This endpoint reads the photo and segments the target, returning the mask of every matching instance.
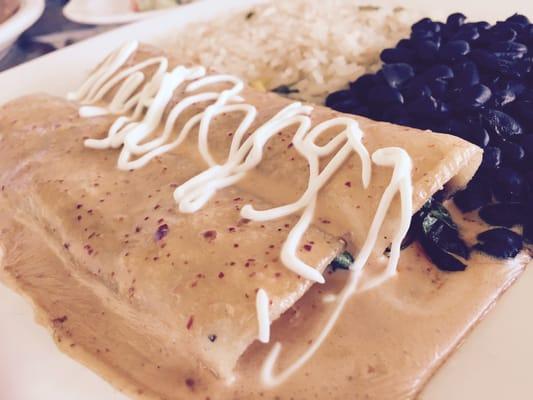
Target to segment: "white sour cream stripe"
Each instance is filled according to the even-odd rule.
[[[281,351],[281,344],[276,343],[262,367],[261,378],[265,386],[275,386],[286,380],[313,356],[334,326],[348,300],[356,291],[369,290],[395,275],[399,258],[401,242],[409,227],[412,211],[411,159],[403,149],[393,147],[380,149],[374,152],[371,159],[362,141],[363,135],[356,120],[346,117],[332,118],[313,127],[310,116],[314,108],[297,102],[290,104],[253,132],[248,132],[257,116],[257,109],[240,96],[245,84],[238,78],[230,75],[207,75],[203,67],[187,68],[181,65],[169,71],[169,61],[163,57],[152,57],[128,68],[123,68],[138,48],[138,42],[132,42],[115,51],[93,72],[77,92],[69,94],[68,99],[81,101],[80,116],[89,117],[111,114],[130,114],[118,116],[104,139],[87,139],[84,146],[95,149],[121,148],[117,166],[120,170],[140,169],[153,159],[179,146],[198,125],[198,149],[208,168],[176,189],[173,196],[181,212],[192,213],[201,209],[218,190],[234,185],[262,161],[264,148],[269,139],[287,127],[297,126],[292,142],[295,148],[308,162],[309,170],[308,186],[300,198],[293,203],[265,210],[257,210],[251,205],[245,205],[241,211],[241,217],[256,221],[266,221],[300,213],[299,220],[290,231],[281,251],[281,262],[291,271],[311,281],[325,283],[322,274],[297,256],[302,237],[312,224],[318,195],[321,189],[350,156],[357,153],[362,163],[362,184],[366,189],[370,183],[372,164],[393,168],[392,178],[382,196],[365,242],[350,269],[350,276],[343,290],[334,299],[334,309],[319,335],[306,352],[285,370],[275,375],[274,368]],[[388,264],[382,274],[358,288],[360,277],[376,243],[381,227],[394,197],[399,191],[401,202],[401,223],[393,239]],[[243,118],[234,133],[227,158],[222,164],[217,164],[209,152],[209,132],[211,121],[218,115],[235,112],[242,114]],[[258,289],[256,304],[260,340],[265,343],[270,340],[269,297],[263,289]],[[212,102],[204,110],[191,117],[176,134],[173,129],[177,120],[189,107],[202,102]],[[184,91],[187,95],[168,110],[174,93],[181,85],[186,85]],[[340,130],[326,145],[317,145],[317,139],[332,129]],[[112,100],[104,108],[96,104],[115,89]],[[230,88],[218,92],[201,90],[222,83]],[[155,65],[155,72],[147,81],[143,69]],[[332,160],[320,171],[320,159],[330,155]]]
[[[117,165],[119,169],[126,170],[141,168],[154,158],[178,147],[198,124],[198,149],[209,168],[176,189],[174,196],[181,212],[190,213],[198,211],[218,190],[235,184],[262,161],[265,143],[277,133],[290,126],[298,125],[295,145],[300,147],[298,138],[308,136],[311,140],[319,136],[329,126],[317,127],[310,132],[312,107],[297,102],[286,107],[244,139],[257,115],[257,109],[252,105],[243,103],[244,99],[238,95],[244,90],[244,83],[232,75],[217,75],[207,76],[204,67],[185,68],[181,65],[168,72],[168,60],[163,57],[150,58],[130,67],[119,70],[138,49],[138,43],[128,43],[109,57],[93,73],[77,92],[69,94],[68,98],[77,100],[86,105],[80,108],[80,116],[92,116],[121,113],[133,109],[132,116],[119,116],[110,128],[106,137],[102,139],[87,139],[84,146],[95,149],[121,148]],[[282,250],[281,259],[286,267],[302,277],[316,282],[325,283],[321,273],[298,258],[297,253],[300,240],[311,222],[314,206],[304,204],[291,212],[307,207],[307,211],[292,230]],[[237,112],[244,115],[241,123],[234,133],[227,160],[223,165],[216,164],[209,151],[208,138],[210,122],[216,115]],[[339,136],[324,147],[309,146],[313,152],[320,155],[331,153],[342,140],[350,142],[360,140],[362,135],[355,121],[345,118],[347,140]],[[174,140],[170,141],[176,121],[185,110],[195,104],[207,101],[214,101],[204,111],[195,115],[187,121]],[[184,98],[171,108],[165,121],[163,117],[175,90],[188,81],[185,93],[195,92]],[[219,83],[229,84],[231,88],[218,92],[196,92],[200,89]],[[142,86],[145,79],[142,69],[158,64],[155,74]],[[95,105],[117,87],[109,106],[99,107]],[[156,138],[150,139],[158,130],[163,123],[163,131]],[[365,165],[369,176],[370,162],[366,154]],[[349,154],[345,151],[334,158],[346,158]],[[322,186],[328,177],[321,174]],[[310,196],[316,197],[318,186]],[[341,119],[330,123],[342,124]],[[337,165],[343,162],[337,159]],[[299,151],[304,154],[305,149]]]
[[[258,322],[258,326],[259,330],[258,339],[263,343],[268,343],[270,340],[270,329],[269,306],[270,301],[268,295],[264,289],[259,289],[256,296],[256,309]]]
[[[261,371],[261,380],[268,387],[274,387],[284,382],[308,361],[317,351],[330,333],[341,314],[347,302],[356,292],[364,268],[376,243],[379,231],[395,194],[399,189],[401,199],[402,213],[400,226],[393,239],[390,258],[384,273],[378,280],[372,281],[361,290],[367,290],[376,286],[395,274],[402,240],[409,228],[412,212],[412,204],[411,159],[404,149],[392,147],[376,150],[372,156],[372,160],[379,165],[394,167],[392,179],[381,197],[376,214],[373,219],[370,230],[365,242],[350,268],[350,276],[345,286],[336,299],[336,305],[321,331],[304,354],[302,355],[283,371],[275,375],[274,369],[282,348],[279,342],[275,344],[263,364]]]

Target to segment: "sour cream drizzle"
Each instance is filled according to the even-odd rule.
[[[246,103],[240,95],[244,88],[243,80],[230,75],[208,75],[203,67],[187,68],[181,65],[169,71],[169,61],[164,57],[153,57],[121,70],[138,48],[138,42],[130,42],[111,54],[90,76],[77,92],[68,94],[68,98],[85,104],[78,110],[81,117],[90,117],[111,114],[123,114],[116,119],[104,139],[86,139],[85,147],[96,149],[121,148],[117,166],[121,170],[131,170],[143,167],[154,158],[170,151],[180,145],[194,128],[198,125],[198,150],[208,168],[175,189],[174,198],[181,212],[193,213],[201,209],[218,190],[234,185],[262,161],[264,148],[269,139],[286,128],[296,126],[296,131],[292,142],[298,153],[308,161],[309,177],[307,188],[300,198],[293,203],[265,210],[257,210],[250,204],[241,209],[241,217],[256,221],[266,221],[300,213],[299,220],[290,231],[281,251],[281,260],[287,268],[306,279],[321,283],[326,282],[321,273],[298,258],[297,251],[303,236],[312,223],[319,192],[332,176],[354,152],[359,156],[362,164],[362,184],[366,189],[370,183],[372,163],[393,168],[392,178],[382,196],[365,242],[350,269],[350,276],[344,289],[333,299],[334,309],[319,335],[306,352],[284,371],[274,376],[274,368],[281,351],[280,342],[274,345],[261,370],[262,381],[267,386],[274,386],[283,382],[313,356],[334,326],[349,298],[358,290],[369,290],[395,275],[399,257],[401,242],[409,227],[412,211],[411,159],[404,149],[393,147],[379,149],[370,156],[362,141],[363,134],[356,120],[346,117],[332,118],[313,127],[310,117],[313,107],[296,102],[287,106],[253,132],[248,132],[258,113],[254,106]],[[398,191],[401,199],[401,224],[393,239],[388,263],[382,274],[358,289],[360,277],[377,240],[379,232],[393,199]],[[215,116],[234,112],[244,115],[243,119],[235,131],[226,160],[219,165],[211,155],[208,144],[210,124]],[[267,343],[270,335],[269,298],[263,289],[258,290],[256,302],[260,340]],[[170,141],[177,120],[190,106],[204,102],[213,102],[185,123],[174,140]],[[175,91],[184,84],[187,95],[170,109],[164,122],[163,118]],[[340,131],[325,145],[316,144],[321,135],[332,129]],[[228,84],[229,88],[221,91],[200,90],[218,83]],[[111,102],[104,107],[97,106],[111,90],[115,90]],[[327,165],[320,171],[320,158],[333,156]],[[156,70],[147,81],[144,71],[149,66]],[[162,125],[162,133],[154,137]]]
[[[256,296],[256,306],[258,322],[259,331],[258,340],[264,343],[268,343],[270,340],[270,328],[269,305],[269,299],[268,295],[264,289],[259,289]]]
[[[377,164],[383,166],[390,166],[394,168],[392,178],[381,198],[365,242],[350,268],[350,277],[336,300],[336,305],[321,331],[304,354],[303,354],[281,373],[274,375],[274,368],[281,352],[282,346],[279,342],[275,343],[271,351],[264,362],[261,371],[261,381],[268,387],[274,387],[284,382],[308,361],[316,352],[330,333],[341,314],[347,302],[356,292],[361,275],[375,245],[379,231],[395,193],[399,190],[401,198],[401,220],[400,227],[393,239],[389,261],[384,272],[379,278],[370,282],[361,290],[368,290],[378,285],[393,276],[396,272],[402,240],[409,228],[412,210],[411,159],[403,149],[391,147],[380,149],[373,153],[372,160]]]

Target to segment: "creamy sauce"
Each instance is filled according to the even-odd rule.
[[[88,238],[82,227],[95,228],[104,236],[91,239],[101,256],[83,259],[85,250],[68,252],[51,232],[27,230],[42,227],[33,220],[22,227],[3,215],[0,239],[6,254],[3,264],[3,279],[32,299],[41,322],[51,328],[61,349],[87,365],[136,399],[302,399],[319,398],[400,400],[413,398],[465,335],[522,270],[529,258],[524,254],[510,262],[493,261],[476,253],[463,274],[446,274],[435,269],[415,244],[403,251],[398,274],[375,290],[367,290],[392,275],[387,257],[372,257],[355,285],[356,294],[346,301],[344,313],[311,361],[295,371],[290,380],[282,380],[323,333],[357,270],[326,273],[326,284],[313,286],[297,303],[285,296],[284,300],[293,305],[271,326],[269,346],[256,341],[241,357],[234,372],[236,379],[230,386],[198,362],[190,353],[205,345],[212,355],[216,347],[206,339],[201,346],[189,346],[186,337],[209,324],[201,324],[197,315],[192,332],[185,330],[188,314],[174,341],[168,340],[169,322],[180,321],[183,308],[173,306],[175,293],[167,285],[179,270],[163,275],[166,263],[123,263],[129,258],[117,257],[113,252],[138,251],[144,256],[154,240],[144,224],[142,240],[129,244],[115,243],[108,247],[102,246],[131,231],[122,225],[131,217],[141,218],[158,203],[170,222],[169,249],[182,249],[192,258],[198,257],[217,268],[232,257],[228,235],[219,234],[216,245],[227,244],[218,253],[198,244],[207,222],[226,228],[240,220],[236,208],[232,217],[209,214],[209,207],[221,209],[225,203],[216,203],[234,189],[228,188],[202,210],[193,214],[173,213],[172,184],[179,177],[193,177],[205,168],[204,156],[193,154],[197,146],[193,141],[130,175],[116,170],[106,152],[89,152],[81,147],[79,137],[102,137],[112,117],[79,123],[70,104],[60,100],[54,107],[24,99],[0,120],[4,135],[17,137],[2,143],[8,172],[22,160],[30,178],[29,189],[21,177],[9,181],[15,187],[6,189],[6,194],[26,196],[60,223],[47,225],[70,233],[72,247]],[[417,150],[430,156],[446,157],[431,145],[443,139],[426,134],[401,136],[392,126],[386,138],[411,150],[417,182],[428,168],[428,158],[415,158]],[[385,189],[407,195],[401,173],[388,182],[388,175],[376,174],[366,194],[374,194],[376,214],[364,227],[379,226],[378,202],[386,202]],[[256,334],[255,323],[263,336],[271,320],[265,318],[265,299],[254,298],[242,317],[250,322],[251,337]],[[81,190],[92,201],[106,200],[93,211],[105,219],[96,223],[84,213],[82,226],[77,221],[76,193]],[[117,284],[129,284],[133,278],[138,278],[137,290],[158,309],[137,307],[130,299],[109,289]],[[265,190],[278,195],[270,204],[292,204],[310,185],[305,175],[292,196],[285,197],[291,190],[277,191],[276,181],[265,184]],[[296,277],[290,273],[279,280],[263,280],[250,291],[263,287],[273,303],[268,312],[276,307],[277,287]],[[458,214],[456,219],[467,239],[485,228],[474,218]],[[270,378],[280,384],[265,390],[260,379],[264,359],[271,359]],[[246,256],[271,251],[267,244],[256,242],[252,246],[238,250]],[[88,115],[107,115],[110,110],[98,106],[101,100],[81,110]],[[404,160],[400,149],[389,149],[392,170]],[[266,358],[277,343],[284,343],[279,359]],[[165,175],[161,168],[187,165],[187,170]],[[283,245],[288,228],[277,233],[275,252]],[[213,153],[225,163],[229,153],[213,146]],[[91,186],[67,179],[92,176]],[[257,231],[250,228],[240,240],[252,240]],[[66,178],[65,186],[45,180],[51,178]],[[198,219],[197,223],[173,223],[186,217]],[[203,292],[212,301],[211,292],[216,291],[216,283]],[[74,265],[69,253],[81,258],[82,265]],[[139,291],[142,283],[147,283],[153,292]],[[252,181],[261,177],[255,170],[249,170]],[[161,58],[149,68],[157,74]],[[122,272],[129,274],[114,280],[109,275]],[[443,182],[439,174],[431,173],[428,178]],[[261,202],[257,201],[252,211],[262,212]],[[216,310],[210,310],[209,319],[219,318]],[[233,326],[238,319],[220,318]],[[49,146],[50,139],[68,142]],[[408,147],[412,137],[416,135],[416,147]],[[379,164],[379,151],[373,154],[373,162]],[[202,311],[210,306],[198,298]],[[139,118],[146,113],[152,100],[145,105]],[[260,222],[253,222],[246,225],[259,229]],[[322,241],[316,239],[311,256]],[[226,290],[225,302],[235,290]],[[392,146],[390,141],[372,149]],[[369,133],[367,145],[377,137]],[[22,211],[17,202],[10,210]],[[341,134],[338,145],[347,145]],[[342,197],[342,190],[336,191],[337,201]],[[342,212],[330,219],[342,220]],[[67,125],[57,130],[58,120]],[[372,239],[370,234],[357,248]],[[186,240],[178,241],[180,231]],[[214,258],[203,257],[212,251]],[[432,186],[420,186],[433,192]],[[307,209],[303,205],[295,215]],[[225,339],[220,334],[216,344]],[[131,219],[133,228],[139,221]]]
[[[267,210],[257,210],[248,204],[242,208],[241,217],[256,221],[268,221],[301,212],[300,219],[290,231],[281,249],[281,260],[287,268],[306,279],[320,283],[326,283],[322,274],[296,256],[302,238],[313,222],[317,200],[320,190],[353,152],[358,154],[362,163],[362,185],[367,189],[371,176],[371,162],[368,152],[362,143],[363,133],[354,119],[344,117],[332,118],[313,127],[310,116],[314,108],[297,102],[287,106],[253,132],[248,132],[259,111],[239,96],[244,88],[244,81],[230,75],[207,75],[203,67],[187,68],[181,65],[168,72],[168,60],[163,57],[153,57],[120,71],[139,46],[136,42],[131,42],[111,54],[75,93],[70,94],[69,98],[88,105],[80,108],[80,116],[85,117],[132,112],[129,117],[121,116],[116,119],[104,139],[89,139],[84,142],[86,146],[94,149],[121,148],[118,164],[119,169],[130,170],[143,167],[154,158],[179,146],[198,124],[198,151],[209,168],[176,188],[174,197],[182,213],[198,212],[218,190],[234,185],[262,161],[265,145],[277,132],[294,125],[298,126],[291,143],[308,162],[309,178],[307,189],[296,202]],[[316,352],[330,333],[349,299],[356,291],[360,276],[377,242],[379,231],[395,196],[399,191],[401,200],[401,219],[399,228],[392,241],[390,258],[383,274],[361,289],[368,290],[384,282],[396,274],[401,242],[408,230],[413,209],[412,200],[411,159],[403,149],[390,147],[376,150],[371,158],[375,164],[394,168],[392,178],[382,196],[365,243],[355,258],[347,284],[336,301],[336,306],[313,345],[288,368],[277,376],[272,373],[282,345],[277,343],[265,361],[261,374],[263,383],[269,387],[279,385],[305,364]],[[242,121],[234,133],[228,156],[224,164],[217,164],[210,153],[208,142],[210,124],[214,117],[235,112],[244,114]],[[204,111],[195,115],[186,122],[174,141],[169,141],[176,119],[191,105],[207,101],[213,101]],[[187,81],[185,93],[195,93],[185,97],[171,109],[165,122],[163,116],[175,90]],[[217,83],[227,83],[231,88],[218,92],[196,92],[201,89]],[[324,145],[316,143],[324,133],[340,127],[340,132]],[[109,104],[104,107],[93,106],[118,85],[118,89]],[[258,315],[260,340],[267,343],[264,315]],[[153,65],[158,67],[147,83],[142,70]],[[258,291],[258,311],[262,311],[266,293]],[[320,170],[320,158],[333,155],[327,166]],[[152,138],[163,122],[164,128],[160,135]]]
[[[465,273],[449,274],[437,271],[415,245],[403,251],[397,278],[389,281],[377,291],[368,291],[354,296],[348,304],[345,315],[317,354],[314,362],[306,364],[291,380],[267,392],[258,385],[257,374],[268,348],[259,343],[250,347],[241,359],[236,371],[237,379],[233,386],[228,386],[203,368],[197,368],[186,354],[176,354],[174,348],[146,345],[153,343],[142,329],[131,324],[118,309],[102,304],[102,299],[88,286],[74,277],[69,266],[47,249],[39,236],[11,223],[9,217],[3,216],[0,240],[5,249],[2,280],[30,296],[37,310],[38,321],[50,328],[59,347],[65,352],[94,370],[133,398],[161,400],[204,399],[308,399],[312,398],[403,400],[414,399],[429,378],[497,298],[518,276],[529,259],[524,254],[509,262],[494,261],[475,253]],[[331,305],[322,305],[319,300],[321,291],[335,292],[345,285],[345,272],[339,271],[329,276],[326,285],[315,285],[306,296],[272,326],[272,338],[276,341],[281,338],[290,343],[288,356],[305,351],[309,342],[322,328],[322,319],[329,311]],[[463,220],[459,212],[457,221],[464,232],[473,237],[482,223]],[[173,363],[169,362],[167,351],[172,355]]]
[[[289,367],[275,377],[273,371],[281,350],[281,343],[276,343],[264,363],[261,373],[262,381],[269,387],[277,386],[285,381],[307,362],[319,349],[335,325],[345,307],[347,302],[355,293],[363,270],[367,263],[377,239],[379,228],[383,222],[388,208],[396,191],[400,190],[402,209],[402,218],[399,230],[393,239],[389,261],[384,273],[380,276],[363,287],[366,291],[384,282],[396,273],[402,240],[409,228],[412,211],[412,187],[410,179],[411,173],[411,160],[404,150],[397,148],[388,148],[376,151],[373,155],[373,161],[379,165],[393,166],[394,170],[392,178],[382,197],[365,243],[350,267],[350,275],[344,288],[336,300],[336,305],[322,330],[309,348]]]

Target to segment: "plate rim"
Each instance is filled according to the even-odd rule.
[[[7,20],[0,24],[0,50],[6,49],[8,47],[25,31],[38,20],[43,13],[45,8],[45,0],[21,0],[18,10],[10,17]]]

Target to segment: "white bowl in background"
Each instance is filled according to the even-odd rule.
[[[25,30],[35,23],[42,14],[44,10],[45,4],[45,0],[21,0],[18,10],[10,17],[7,20],[0,24],[0,58],[6,53],[8,49]]]
[[[63,13],[66,18],[70,20],[78,23],[98,25],[117,24],[132,22],[157,15],[168,10],[156,10],[152,11],[136,12],[132,10],[131,4],[131,0],[71,0],[63,9]]]

